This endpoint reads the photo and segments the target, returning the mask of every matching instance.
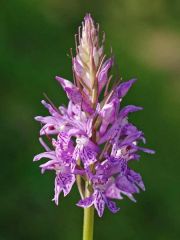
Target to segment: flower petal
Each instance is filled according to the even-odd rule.
[[[103,195],[100,191],[96,191],[96,193],[94,193],[95,197],[94,204],[96,210],[97,210],[99,217],[102,217],[105,207],[105,203]]]
[[[120,193],[120,190],[115,186],[117,185],[113,184],[111,186],[107,188],[106,192],[106,196],[109,198],[116,199],[122,199],[122,197]]]
[[[43,173],[47,170],[55,170],[55,167],[57,163],[58,165],[58,161],[56,160],[51,160],[47,162],[43,164],[42,163],[39,167],[41,168],[41,173]]]
[[[136,80],[137,79],[133,79],[122,83],[116,88],[116,93],[117,91],[118,98],[123,98],[127,93]]]
[[[122,191],[133,194],[133,193],[137,193],[139,192],[137,187],[132,183],[128,180],[126,176],[118,176],[116,180],[116,186]]]
[[[127,117],[128,114],[134,112],[142,110],[144,108],[132,105],[129,105],[125,107],[120,111],[119,115],[122,119],[123,118]]]
[[[73,174],[67,173],[59,173],[56,178],[56,184],[57,186],[58,184],[63,191],[65,197],[70,191],[75,181],[75,176]]]
[[[57,160],[56,156],[54,151],[50,151],[52,152],[44,152],[39,154],[34,157],[33,161],[37,161],[41,159],[42,158],[48,158],[53,160]]]
[[[60,112],[59,114],[58,109],[55,108],[55,107],[48,103],[44,100],[41,101],[41,103],[45,106],[43,107],[47,108],[50,114],[55,117],[61,117]]]
[[[67,95],[70,100],[76,104],[80,104],[82,101],[82,96],[79,90],[74,84],[67,80],[58,76],[56,76],[55,79],[60,83]]]
[[[98,78],[98,92],[100,93],[103,88],[107,82],[108,80],[108,72],[111,67],[112,67],[113,63],[113,58],[110,58],[106,60],[103,65],[99,73]]]
[[[100,131],[99,131],[101,135],[101,136],[105,133],[108,126],[110,124],[114,122],[116,117],[117,110],[118,104],[119,106],[119,101],[118,101],[115,99],[114,99],[109,103],[105,104],[99,114],[100,114],[100,115],[102,119],[102,123],[100,127]]]
[[[154,150],[142,147],[138,147],[138,150],[142,151],[146,153],[153,154],[155,154],[155,151]]]
[[[94,197],[92,194],[91,196],[80,200],[76,205],[80,207],[87,208],[93,205],[94,201]]]
[[[54,192],[54,198],[52,200],[53,202],[54,200],[57,206],[59,202],[59,196],[62,191],[62,187],[59,183],[58,176],[58,174],[55,179],[55,184],[54,182],[55,185],[54,190],[55,194]]]
[[[117,207],[115,202],[113,201],[111,201],[107,199],[106,203],[107,205],[107,206],[112,213],[116,213],[121,209]]]
[[[138,188],[139,187],[144,191],[145,191],[145,187],[141,176],[139,173],[137,173],[134,171],[130,169],[129,168],[128,179],[130,180],[136,184],[137,184]]]

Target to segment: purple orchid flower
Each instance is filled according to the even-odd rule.
[[[106,206],[113,214],[120,210],[115,201],[123,199],[124,195],[135,202],[134,194],[139,193],[141,188],[144,192],[145,188],[141,175],[132,170],[128,165],[129,161],[136,161],[140,159],[139,151],[141,151],[151,154],[155,151],[139,146],[139,142],[145,143],[144,134],[128,121],[128,114],[141,110],[143,108],[132,105],[121,108],[120,103],[135,82],[135,79],[122,82],[119,80],[113,83],[113,78],[110,73],[114,63],[114,57],[105,58],[103,44],[99,40],[99,28],[95,26],[93,19],[87,14],[82,24],[82,28],[76,41],[76,55],[72,57],[74,82],[70,81],[56,75],[56,79],[66,93],[69,100],[68,106],[55,107],[50,101],[47,102],[43,100],[42,103],[49,112],[49,116],[37,116],[35,119],[41,123],[42,127],[40,131],[41,138],[40,139],[41,145],[45,148],[45,152],[39,154],[34,157],[34,161],[38,161],[45,157],[48,161],[40,165],[41,171],[43,173],[48,170],[55,172],[55,192],[53,200],[58,205],[60,192],[63,192],[65,197],[69,193],[76,182],[81,196],[77,205],[84,208],[94,207],[101,218]],[[51,146],[48,146],[42,138],[47,138]]]

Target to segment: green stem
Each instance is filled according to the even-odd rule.
[[[84,208],[84,214],[83,231],[83,240],[93,240],[93,236],[94,220],[94,206],[92,206],[88,208]],[[90,192],[88,189],[87,185],[86,187],[85,194],[86,197],[89,197],[91,193]]]
[[[84,216],[83,231],[83,240],[93,240],[93,233],[94,217],[94,207],[92,206],[88,208],[84,208]]]

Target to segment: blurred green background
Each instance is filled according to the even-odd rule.
[[[144,131],[147,138],[148,147],[156,150],[156,155],[152,156],[142,155],[142,160],[132,166],[142,174],[146,185],[147,191],[137,196],[137,205],[126,199],[118,203],[122,210],[115,216],[106,210],[102,220],[96,216],[95,223],[95,240],[99,239],[142,240],[146,239],[163,240],[180,240],[180,170],[180,137],[179,125],[180,121],[180,67],[180,34],[179,23],[180,1],[170,0],[110,0],[89,1],[85,0],[64,1],[58,0],[0,0],[0,38],[1,124],[1,173],[0,218],[0,240],[32,240],[81,239],[83,210],[75,205],[79,198],[76,188],[65,198],[61,198],[58,208],[52,201],[54,185],[54,176],[51,172],[41,176],[38,164],[32,162],[33,155],[43,151],[38,141],[38,133],[41,126],[32,119],[37,115],[47,115],[46,111],[40,103],[44,91],[57,104],[67,103],[66,96],[53,78],[58,74],[72,80],[71,61],[67,55],[70,48],[74,46],[74,36],[86,12],[90,12],[95,19],[101,25],[101,30],[106,32],[106,49],[109,53],[112,46],[120,72],[125,80],[135,77],[139,80],[124,100],[124,104],[136,104],[144,107],[144,111],[133,115],[131,119],[138,127]]]

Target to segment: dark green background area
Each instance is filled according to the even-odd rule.
[[[179,129],[180,117],[180,67],[180,34],[178,22],[180,6],[179,1],[171,0],[121,0],[101,0],[97,1],[79,0],[70,1],[50,0],[0,0],[0,71],[1,139],[0,146],[1,150],[0,199],[0,240],[54,240],[59,239],[66,240],[81,240],[83,210],[75,205],[79,198],[76,187],[66,198],[61,197],[58,208],[52,201],[54,185],[54,174],[49,172],[41,176],[38,163],[32,163],[33,156],[43,150],[38,141],[39,125],[32,119],[37,115],[46,115],[47,111],[40,104],[44,91],[57,104],[66,104],[67,100],[63,92],[54,79],[54,75],[60,75],[68,79],[72,79],[71,66],[71,60],[68,56],[70,47],[74,47],[74,36],[86,12],[90,12],[96,21],[100,23],[101,30],[106,32],[106,50],[108,54],[112,46],[119,68],[119,72],[125,81],[135,76],[139,79],[122,103],[144,106],[144,111],[134,114],[129,119],[145,132],[148,147],[156,150],[156,155],[150,156],[143,154],[140,162],[134,163],[132,167],[142,174],[147,190],[138,195],[136,204],[127,199],[119,202],[121,210],[118,214],[114,215],[106,210],[102,219],[95,217],[95,240],[103,239],[138,240],[150,239],[159,240],[180,240],[180,176],[179,172],[180,164],[180,133]]]

